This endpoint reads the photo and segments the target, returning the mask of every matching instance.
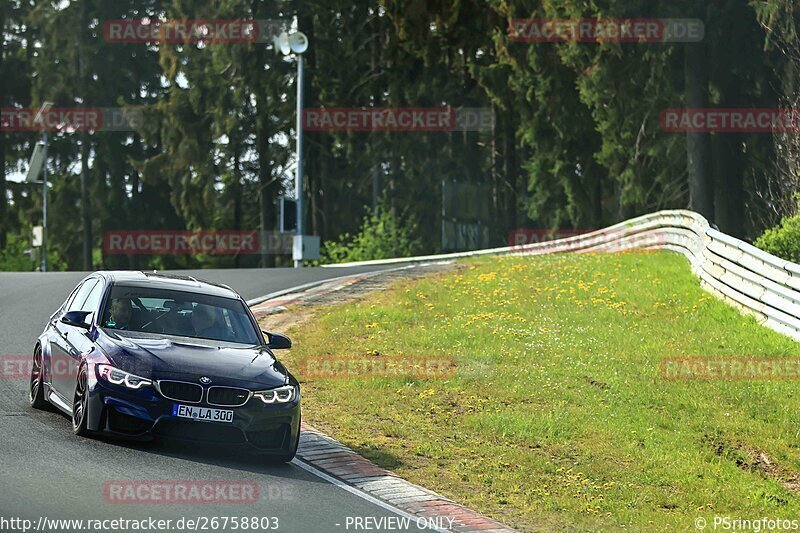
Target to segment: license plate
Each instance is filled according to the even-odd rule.
[[[173,404],[173,416],[192,419],[198,421],[231,423],[233,421],[234,411],[228,410],[200,407],[177,404]]]

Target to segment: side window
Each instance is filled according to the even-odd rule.
[[[80,311],[88,311],[95,313],[100,302],[102,295],[103,284],[101,282],[97,282],[87,297],[84,303],[81,307]],[[93,315],[87,315],[87,322],[90,322],[90,317]]]
[[[76,295],[79,291],[82,285],[80,285],[73,289],[73,290],[68,297],[62,307],[63,310],[65,311],[69,310],[69,308]]]
[[[93,278],[88,280],[81,286],[76,295],[67,307],[67,311],[77,311],[82,309],[83,304],[86,300],[90,292],[97,283],[99,281],[95,278]]]

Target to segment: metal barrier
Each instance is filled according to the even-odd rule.
[[[380,265],[398,263],[420,263],[486,255],[609,252],[631,249],[668,249],[686,256],[704,289],[756,317],[760,323],[800,341],[800,265],[783,260],[758,249],[751,245],[713,229],[701,215],[688,210],[666,210],[638,217],[601,230],[552,241],[467,252],[331,265],[327,267]]]

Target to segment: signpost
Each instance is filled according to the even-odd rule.
[[[43,137],[42,141],[37,142],[30,160],[28,170],[24,180],[29,183],[40,183],[38,179],[40,172],[43,177],[41,182],[43,186],[43,223],[41,227],[41,265],[42,272],[47,272],[47,191],[48,187],[47,178],[47,158],[48,136],[47,131],[43,129]],[[39,110],[33,120],[33,124],[42,124],[44,115],[53,106],[53,102],[45,102]]]

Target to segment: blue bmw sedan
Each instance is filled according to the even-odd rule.
[[[227,286],[201,281],[191,277],[142,272],[95,272],[79,283],[59,309],[51,317],[35,344],[29,392],[30,405],[41,410],[54,406],[71,417],[74,432],[82,437],[97,434],[134,439],[170,438],[215,444],[243,446],[274,461],[290,461],[295,456],[299,439],[301,414],[299,383],[275,357],[272,350],[292,347],[288,337],[262,331],[242,297]]]

